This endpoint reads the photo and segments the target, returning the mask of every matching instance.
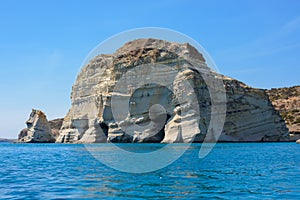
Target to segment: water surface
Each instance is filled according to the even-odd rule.
[[[200,144],[193,144],[180,159],[169,166],[154,172],[143,174],[135,174],[120,172],[107,167],[92,157],[83,145],[61,144],[17,144],[1,143],[0,148],[0,199],[66,199],[91,198],[110,199],[127,198],[134,199],[173,198],[198,199],[204,198],[227,199],[239,198],[256,199],[300,199],[300,145],[293,143],[231,143],[217,144],[211,153],[204,159],[198,159]],[[145,152],[159,144],[142,144],[137,147],[133,144],[121,146],[130,150]]]

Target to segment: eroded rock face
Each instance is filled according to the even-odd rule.
[[[261,141],[265,142],[276,141],[289,141],[289,134],[284,121],[279,114],[279,112],[274,109],[265,91],[261,89],[252,88],[236,80],[224,78],[224,82],[226,87],[227,97],[227,113],[225,125],[221,136],[220,141]]]
[[[234,79],[216,73],[208,68],[203,57],[195,48],[188,44],[181,44],[154,39],[139,39],[126,44],[111,55],[99,55],[89,62],[81,71],[72,89],[71,99],[72,105],[64,120],[57,142],[83,143],[104,142],[163,142],[167,143],[180,142],[201,142],[208,131],[213,132],[214,127],[209,128],[212,112],[212,101],[211,96],[218,97],[210,92],[203,74],[219,81],[226,92],[226,102],[217,98],[212,100],[218,104],[226,104],[227,111],[224,129],[219,141],[285,141],[289,139],[288,131],[284,122],[277,111],[275,111],[265,91],[252,88]],[[161,84],[146,84],[142,85],[134,80],[146,80],[149,76],[162,82]],[[118,111],[125,107],[129,108],[125,116],[119,118],[113,115],[114,109]],[[157,105],[164,107],[158,113],[154,109],[152,120],[149,111]],[[144,70],[135,74],[128,72],[139,69],[141,65],[145,65]],[[125,73],[126,77],[125,82],[133,80],[134,84],[122,84]],[[123,86],[130,95],[116,89]],[[174,77],[174,82],[167,82],[168,77]],[[161,65],[167,66],[162,69]],[[183,86],[188,83],[188,87]],[[118,86],[120,82],[122,86]]]
[[[33,109],[28,120],[26,121],[27,127],[27,128],[22,130],[19,135],[18,138],[18,142],[31,143],[51,143],[55,142],[55,139],[53,135],[52,136],[51,128],[45,114],[42,111]]]
[[[49,120],[49,125],[51,129],[52,135],[53,135],[55,139],[59,136],[59,130],[61,129],[62,125],[64,119],[62,118],[56,118],[58,119]]]

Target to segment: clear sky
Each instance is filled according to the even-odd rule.
[[[20,130],[24,127],[32,108],[44,110],[49,119],[64,117],[70,106],[70,98],[71,88],[82,63],[89,52],[102,41],[113,35],[126,30],[143,27],[161,27],[173,29],[188,35],[200,43],[211,56],[217,65],[221,73],[238,79],[254,87],[266,88],[299,85],[300,59],[300,1],[284,0],[254,0],[244,1],[216,0],[196,1],[186,0],[114,1],[45,0],[41,1],[1,0],[0,5],[0,90],[1,94],[0,103],[0,137],[11,138],[16,138]]]

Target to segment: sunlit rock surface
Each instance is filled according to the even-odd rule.
[[[268,94],[272,103],[276,110],[278,110],[285,121],[290,133],[290,140],[295,141],[299,139],[300,139],[300,86],[293,86],[295,87],[275,88],[267,91]]]
[[[72,89],[71,99],[72,105],[64,120],[63,124],[56,142],[67,143],[123,142],[161,142],[165,143],[186,142],[202,142],[208,132],[215,133],[214,124],[209,128],[212,113],[212,96],[216,97],[213,101],[217,104],[224,104],[227,110],[225,123],[219,141],[234,141],[238,142],[255,141],[289,141],[289,134],[284,121],[272,105],[265,91],[252,88],[234,79],[218,74],[207,67],[204,57],[193,47],[188,44],[182,44],[154,39],[139,39],[127,43],[111,55],[98,55],[85,66],[81,70]],[[226,95],[225,100],[218,99],[218,91],[210,91],[204,75],[221,83]],[[134,88],[140,82],[133,82],[138,80],[142,82],[149,77],[167,84],[147,84]],[[113,115],[113,110],[117,110],[121,115],[126,106],[129,112],[121,119]],[[135,74],[130,72],[142,65],[147,65],[144,71]],[[135,84],[124,84],[118,85],[126,74],[126,81],[131,81]],[[118,87],[123,87],[130,95],[118,91]],[[173,82],[167,83],[169,77],[174,77]],[[112,106],[112,98],[117,99]],[[161,69],[160,64],[167,67]]]
[[[52,134],[50,125],[47,119],[45,114],[42,111],[33,109],[28,120],[26,121],[27,127],[27,128],[22,130],[19,135],[18,138],[18,142],[31,143],[51,143],[55,142],[55,138]]]

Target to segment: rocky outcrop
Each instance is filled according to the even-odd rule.
[[[73,86],[71,95],[72,105],[63,122],[57,142],[79,143],[108,142],[164,142],[168,143],[179,142],[202,142],[207,133],[212,133],[212,137],[217,131],[216,124],[209,126],[210,122],[219,112],[213,109],[212,104],[224,104],[227,109],[224,127],[219,141],[234,141],[238,142],[257,141],[289,141],[289,134],[284,121],[272,105],[265,90],[254,89],[236,80],[219,74],[208,68],[203,57],[195,48],[188,44],[182,44],[154,39],[140,39],[127,43],[111,55],[102,54],[97,56],[83,67]],[[206,76],[221,83],[226,95],[225,100],[221,99],[218,90],[212,92],[209,88],[213,87],[214,82],[207,82]],[[168,82],[169,77],[173,77],[175,82]],[[147,82],[150,76],[153,83]],[[139,70],[142,65],[144,70]]]
[[[28,135],[28,128],[25,128],[21,130],[18,136],[18,141],[20,141]]]
[[[279,112],[275,110],[270,101],[265,91],[261,89],[252,88],[239,81],[233,79],[229,79],[225,78],[224,82],[226,86],[227,98],[227,111],[225,125],[223,131],[224,134],[221,135],[220,141],[222,141],[224,137],[228,139],[223,141],[260,141],[264,142],[279,141],[288,141],[289,139],[288,129],[287,129],[284,121],[279,114]]]
[[[27,128],[22,130],[19,135],[18,138],[18,142],[31,143],[51,143],[55,142],[55,138],[52,134],[50,126],[48,121],[45,115],[42,111],[33,109],[28,120],[26,121],[27,127]]]
[[[61,129],[62,125],[64,119],[62,118],[58,118],[56,119],[50,120],[49,123],[50,129],[51,127],[51,132],[55,139],[59,136],[59,130]]]
[[[277,110],[281,113],[280,114],[285,121],[290,133],[290,139],[293,141],[297,141],[295,140],[300,139],[300,86],[293,86],[295,87],[276,88],[270,89],[272,90],[267,90],[267,92],[272,103],[276,110]]]

